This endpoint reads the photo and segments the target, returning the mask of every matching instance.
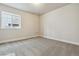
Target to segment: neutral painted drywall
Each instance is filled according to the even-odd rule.
[[[1,11],[5,11],[10,12],[16,14],[21,15],[22,19],[22,28],[20,29],[1,29],[0,27],[0,42],[9,41],[18,40],[16,39],[20,40],[18,39],[22,38],[20,39],[25,38],[36,36],[39,34],[39,16],[37,15],[26,12],[19,10],[6,6],[2,4],[0,4],[0,9]],[[0,23],[1,25],[1,20]]]
[[[67,42],[73,43],[77,44],[75,43],[79,44],[79,4],[70,4],[66,6],[65,6],[54,11],[52,11],[41,16],[40,15],[41,21],[41,25],[40,23],[41,27],[41,33],[44,37],[51,38],[53,39],[54,37],[54,39]]]

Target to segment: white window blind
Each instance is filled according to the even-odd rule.
[[[3,11],[1,11],[1,28],[4,29],[15,29],[13,28],[18,29],[22,28],[21,27],[21,17],[22,16],[11,13]]]

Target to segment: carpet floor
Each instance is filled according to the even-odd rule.
[[[6,43],[4,44],[0,44],[0,56],[79,56],[79,46],[74,45],[62,42],[54,40],[46,39],[47,38],[35,37],[37,38],[33,38],[19,41]]]

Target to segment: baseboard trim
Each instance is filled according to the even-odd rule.
[[[35,35],[35,36],[23,37],[12,39],[1,41],[0,40],[0,44],[12,42],[17,41],[28,39],[36,37],[39,37],[39,35]]]
[[[50,39],[55,40],[63,42],[70,44],[77,45],[79,46],[79,43],[77,42],[75,42],[64,40],[52,37],[46,36],[41,36],[48,39]]]
[[[35,35],[35,36],[24,37],[12,39],[7,40],[3,41],[0,41],[0,44],[11,42],[23,40],[32,38],[37,37],[41,37],[49,39],[55,40],[67,43],[75,45],[78,45],[79,47],[79,43],[78,42],[74,42],[65,40],[60,39],[48,36]]]

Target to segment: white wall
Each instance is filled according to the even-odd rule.
[[[3,42],[10,41],[19,40],[21,38],[26,38],[34,36],[38,36],[40,34],[45,37],[50,38],[54,39],[53,38],[57,40],[64,41],[72,43],[79,44],[79,4],[71,4],[58,9],[45,14],[39,17],[38,15],[33,14],[19,10],[18,10],[14,8],[13,8],[0,4],[0,10],[6,11],[21,15],[22,17],[22,28],[19,30],[14,30],[16,29],[9,30],[5,29],[5,30],[0,29],[0,43]],[[41,33],[40,31],[41,28]]]
[[[4,29],[0,29],[0,43],[8,41],[12,41],[21,39],[26,38],[27,38],[39,35],[39,16],[37,15],[26,12],[19,10],[18,10],[14,8],[13,8],[0,4],[0,10],[5,11],[6,11],[16,14],[21,15],[22,19],[22,28],[20,30],[12,29],[13,30],[6,29],[2,30]]]
[[[70,42],[68,43],[78,44],[79,46],[79,4],[70,4],[68,5],[58,9],[45,14],[41,16],[40,15],[41,23],[41,32],[43,36],[48,38],[55,39],[61,41]]]

